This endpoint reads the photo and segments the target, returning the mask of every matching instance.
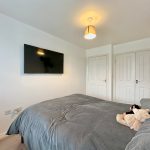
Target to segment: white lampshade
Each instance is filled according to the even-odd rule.
[[[96,38],[96,30],[94,26],[91,25],[87,26],[87,27],[85,31],[84,38],[90,40]]]

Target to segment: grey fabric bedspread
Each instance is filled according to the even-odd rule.
[[[22,134],[25,143],[29,150],[124,150],[126,146],[133,136],[134,136],[135,132],[124,126],[117,123],[115,118],[117,113],[121,113],[129,109],[129,105],[105,101],[95,98],[79,94],[76,94],[52,100],[42,102],[38,104],[32,106],[26,109],[12,124],[7,134]]]
[[[140,129],[128,144],[125,150],[150,150],[150,119],[149,119],[145,121],[142,125]]]

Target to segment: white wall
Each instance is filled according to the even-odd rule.
[[[110,44],[111,45],[107,45],[100,47],[89,49],[86,50],[86,56],[87,58],[90,57],[103,55],[107,55],[108,57],[108,82],[107,80],[108,88],[108,100],[112,100],[112,87],[111,89],[112,85],[112,45]]]
[[[4,111],[15,108],[19,106],[24,108],[32,104],[37,103],[41,101],[63,96],[68,95],[74,93],[85,93],[85,52],[84,50],[69,43],[37,29],[19,22],[15,20],[4,15],[0,14],[0,133],[4,132],[7,128],[11,121],[10,117],[4,115]],[[58,51],[64,53],[64,74],[60,75],[42,74],[23,74],[23,49],[24,43],[52,50]]]
[[[129,52],[133,52],[146,50],[150,50],[150,38],[144,38],[146,39],[136,40],[138,41],[133,41],[125,43],[119,44],[113,46],[113,50],[114,54],[124,53]]]

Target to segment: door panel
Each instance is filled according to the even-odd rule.
[[[134,103],[135,87],[135,54],[133,53],[126,53],[128,54],[117,55],[116,57],[115,64],[116,62],[115,67],[115,99],[117,101],[127,103]]]
[[[150,98],[150,51],[143,51],[145,52],[140,52],[136,53],[136,92],[135,97],[137,105],[138,104],[140,103],[140,99],[143,98]]]
[[[107,56],[102,56],[98,57],[90,57],[88,60],[88,69],[87,86],[87,95],[89,95],[104,99],[107,99]]]

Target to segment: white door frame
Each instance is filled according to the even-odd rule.
[[[120,55],[124,55],[134,53],[135,55],[135,60],[136,58],[136,54],[133,50],[133,53],[131,50],[130,52],[118,53],[113,55],[113,79],[112,77],[113,81],[113,99],[112,97],[113,101],[117,102],[119,101],[116,101],[116,57]],[[134,77],[135,79],[136,73],[135,75],[136,71],[135,70]],[[136,85],[134,82],[134,89]],[[134,98],[135,96],[135,90],[134,92]],[[135,97],[134,100],[135,102]]]
[[[103,57],[106,56],[106,67],[107,65],[106,74],[107,74],[106,79],[106,99],[104,100],[109,100],[109,93],[108,95],[109,91],[109,86],[108,85],[110,81],[109,80],[109,61],[108,57],[109,59],[109,54],[102,54],[102,55],[88,56],[86,60],[87,60],[86,63],[86,93],[87,95],[87,90],[88,76],[88,66],[89,58]]]
[[[117,53],[113,54],[113,60],[112,58],[113,68],[112,73],[113,77],[112,78],[113,81],[111,82],[113,83],[112,88],[113,86],[112,93],[112,101],[115,101],[116,95],[116,56],[121,55],[127,54],[130,53],[135,53],[135,69],[136,67],[136,54],[139,52],[145,52],[150,51],[150,49],[146,49],[144,50],[130,51],[121,53]],[[135,71],[135,85],[134,85],[136,89],[136,69]],[[136,92],[135,90],[134,97],[136,93]],[[135,99],[134,100],[135,102]]]
[[[140,104],[140,100],[141,98],[138,99],[136,91],[137,92],[137,90],[139,87],[142,87],[146,89],[146,88],[149,88],[149,85],[148,86],[141,86],[140,84],[141,84],[140,80],[137,78],[137,74],[136,74],[136,80],[139,80],[139,83],[138,84],[135,84],[135,87],[136,89],[135,89],[135,101],[137,104]],[[143,50],[143,51],[138,51],[138,52],[136,52],[136,66],[135,67],[136,67],[136,73],[137,73],[137,55],[138,53],[150,53],[150,50]],[[145,97],[145,94],[144,94],[145,92],[143,91],[144,92],[142,98],[150,98],[149,96],[148,97],[147,96]],[[147,83],[145,82],[145,83]],[[149,92],[148,93],[149,93]],[[148,94],[149,95],[149,94]],[[139,95],[140,96],[140,95]]]

